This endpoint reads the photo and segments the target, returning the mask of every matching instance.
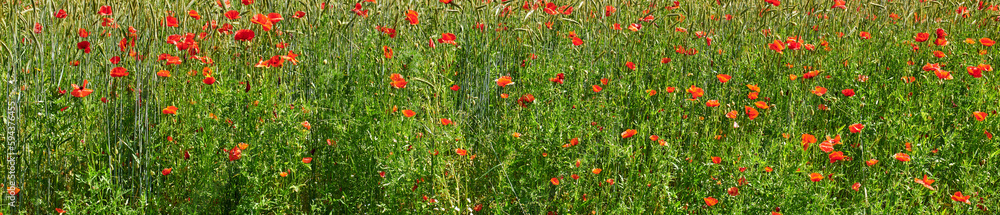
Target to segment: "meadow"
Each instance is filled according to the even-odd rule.
[[[0,64],[3,68],[4,171],[1,214],[993,214],[1000,209],[1000,142],[992,136],[1000,131],[1000,91],[996,39],[1000,39],[1000,3],[975,0],[843,0],[575,1],[513,0],[333,1],[293,0],[91,1],[16,0],[0,2]]]

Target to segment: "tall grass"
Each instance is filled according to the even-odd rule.
[[[979,10],[975,1],[846,1],[847,9],[830,8],[834,1],[786,0],[776,7],[763,1],[685,1],[670,9],[674,1],[558,1],[554,4],[573,6],[571,15],[548,15],[542,8],[523,10],[524,1],[407,1],[349,2],[280,0],[220,7],[213,1],[168,2],[22,1],[0,3],[5,111],[14,100],[17,136],[3,136],[5,146],[16,138],[16,206],[0,208],[4,214],[50,214],[57,208],[73,213],[110,214],[303,214],[447,213],[526,214],[591,214],[766,213],[779,210],[786,214],[843,213],[908,214],[988,214],[998,210],[998,144],[983,132],[1000,133],[996,117],[1000,96],[995,71],[976,79],[965,72],[967,66],[994,65],[996,48],[980,45],[978,38],[1000,39],[997,9]],[[200,34],[198,55],[215,61],[207,65],[166,42],[169,35]],[[202,25],[210,21],[255,31],[256,37],[248,43]],[[786,50],[781,55],[767,48],[769,43],[797,36],[816,50]],[[840,134],[843,144],[834,147],[852,159],[832,163],[817,143]],[[910,45],[918,32],[934,33],[939,27],[948,33],[946,47],[923,41],[915,52]],[[258,62],[290,51],[299,54],[297,66],[285,61],[283,68],[254,68]],[[250,21],[255,14],[279,13],[285,18],[268,31]],[[94,93],[81,99],[70,95],[70,85],[86,80]],[[942,80],[921,66],[939,62],[955,79]],[[751,121],[743,107],[758,101],[769,104]],[[392,88],[389,77],[398,72],[409,82],[404,89]],[[705,96],[693,102],[685,91],[690,85],[705,89]],[[168,65],[155,58],[164,53],[183,58],[181,65]],[[925,175],[936,180],[933,191],[912,181]],[[120,51],[119,40],[133,37],[128,27],[134,27],[135,46]],[[240,159],[231,162],[227,150],[247,143]],[[814,134],[819,140],[803,151],[801,134]],[[949,199],[957,191],[973,196],[969,205]],[[408,9],[419,13],[420,24],[411,26],[404,15]],[[456,45],[437,42],[443,32],[456,34]],[[116,78],[108,74],[116,66],[128,68],[129,76]],[[179,27],[160,26],[170,12],[179,20]],[[749,99],[747,84],[760,86],[759,99]],[[509,75],[515,84],[500,88],[494,80]],[[93,44],[89,55],[75,47],[84,39]],[[399,35],[392,39],[375,26],[393,27]],[[366,18],[351,11],[358,2],[369,12]],[[698,50],[693,56],[674,52],[675,46]],[[892,155],[903,152],[913,157],[909,162],[896,161]],[[528,93],[536,99],[522,107],[517,99]],[[974,110],[990,113],[984,122],[972,118]],[[218,82],[203,84],[206,66]],[[821,97],[809,92],[818,85],[830,90]],[[98,15],[100,6],[112,6],[111,16]],[[575,47],[568,35],[573,32],[585,43]],[[849,132],[849,124],[864,123],[862,132]],[[102,26],[102,18],[112,18],[119,27]],[[810,172],[826,176],[821,182],[809,181]],[[177,106],[177,115],[162,114],[166,106]],[[717,74],[730,74],[733,80],[720,84]],[[959,5],[969,8],[968,18],[955,12]],[[384,57],[383,45],[395,50],[392,59]],[[233,21],[223,15],[233,9],[241,16]],[[548,80],[564,72],[564,85]],[[620,137],[628,128],[639,131],[631,138]],[[858,94],[848,98],[839,91],[853,88]],[[816,78],[804,79],[804,72],[821,71]],[[706,100],[719,100],[720,107],[705,107]],[[637,32],[626,29],[632,22],[643,25]],[[695,33],[701,31],[713,40],[710,45]],[[66,19],[52,16],[59,9],[68,12]],[[81,27],[91,34],[83,39],[76,34]],[[604,18],[605,5],[618,11]],[[170,78],[155,75],[161,69],[171,72]],[[414,110],[415,117],[404,117],[401,110]],[[725,117],[732,110],[739,111],[736,120]],[[946,58],[933,57],[934,50],[944,51]],[[730,187],[738,187],[739,195],[726,194]],[[580,145],[562,147],[576,137]],[[115,55],[122,59],[118,65],[108,62]],[[875,166],[864,165],[868,159],[880,160]],[[872,39],[859,38],[862,31],[871,33]],[[720,201],[708,207],[706,196]],[[442,125],[441,118],[453,120],[454,125]],[[646,138],[656,134],[664,144]],[[186,14],[197,10],[199,21]],[[900,79],[915,76],[911,84]],[[307,14],[293,19],[297,10]],[[652,21],[637,21],[651,14]],[[34,34],[35,22],[43,29]]]

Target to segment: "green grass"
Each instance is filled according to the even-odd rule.
[[[831,8],[833,1],[785,0],[777,7],[762,1],[683,1],[677,9],[666,9],[673,1],[560,1],[555,4],[574,6],[571,15],[548,15],[541,9],[523,10],[524,1],[477,1],[361,2],[368,18],[351,12],[356,2],[281,1],[219,7],[214,1],[167,2],[27,1],[0,3],[0,41],[5,121],[10,104],[16,104],[16,136],[3,135],[5,149],[15,140],[17,205],[0,209],[5,214],[51,214],[59,207],[71,214],[523,214],[765,214],[779,209],[783,214],[991,214],[999,209],[998,140],[987,138],[985,132],[999,133],[1000,87],[996,71],[984,72],[981,79],[967,74],[966,66],[997,65],[997,46],[985,47],[978,38],[1000,39],[998,10],[977,8],[977,1],[847,1],[848,10]],[[167,42],[168,35],[201,34],[198,56],[211,58],[214,64],[205,64]],[[781,55],[767,48],[769,43],[797,36],[816,50],[785,50]],[[840,134],[843,144],[834,146],[852,159],[831,163],[818,143]],[[210,21],[256,32],[250,43],[203,26]],[[291,51],[299,55],[297,66],[286,60],[281,68],[254,67],[258,62]],[[256,14],[280,13],[284,18],[269,32],[250,20]],[[937,62],[955,78],[946,81],[920,67]],[[84,82],[95,93],[82,98],[72,97],[70,85]],[[743,108],[764,100],[769,106],[751,121]],[[128,27],[135,27],[135,46],[121,52],[118,41],[132,37]],[[934,46],[934,30],[945,29],[949,45]],[[184,63],[172,66],[155,58],[164,53],[180,57]],[[692,85],[705,89],[704,96],[693,102],[685,90]],[[408,83],[404,89],[391,87],[390,74],[401,74]],[[247,143],[240,159],[231,162],[226,150]],[[159,25],[169,11],[179,20],[178,28]],[[915,34],[931,33],[931,39],[912,51]],[[935,180],[932,191],[913,181],[924,174]],[[411,26],[405,18],[406,9],[418,11],[420,24]],[[819,140],[804,151],[800,137],[807,132]],[[456,34],[456,45],[436,42],[443,32]],[[129,76],[115,78],[108,75],[116,65],[128,69]],[[949,198],[958,191],[971,197],[968,205]],[[509,75],[515,84],[500,88],[494,80]],[[86,40],[92,44],[89,55],[77,49],[76,43]],[[693,56],[674,52],[676,45],[698,50]],[[204,84],[203,68],[208,67],[217,83]],[[750,99],[748,85],[760,86],[759,99]],[[396,29],[395,39],[379,31],[377,25]],[[114,8],[110,17],[97,14],[103,4]],[[228,9],[240,12],[240,19],[230,20],[223,15]],[[517,100],[528,93],[536,99],[522,107]],[[908,163],[892,158],[901,151],[913,157]],[[817,85],[830,90],[820,97],[809,92]],[[102,18],[111,18],[121,27],[102,26]],[[162,114],[167,105],[178,107],[177,115]],[[847,127],[858,122],[866,127],[854,134]],[[809,173],[822,173],[825,180],[810,182]],[[989,113],[985,121],[974,120],[974,111]],[[612,16],[602,17],[608,4],[618,9]],[[573,32],[585,43],[575,47],[569,33]],[[383,45],[393,48],[393,58],[384,58]],[[960,5],[969,8],[968,18],[955,12]],[[637,33],[626,29],[631,22],[643,25]],[[548,80],[564,72],[564,85]],[[730,82],[719,83],[717,74],[732,75]],[[66,19],[52,17],[60,8],[68,12]],[[653,22],[638,21],[648,8]],[[802,78],[808,71],[821,71],[815,79]],[[857,96],[842,96],[842,89],[855,89]],[[705,197],[715,197],[720,203],[708,207]],[[91,33],[86,39],[76,35],[81,27]],[[720,107],[706,107],[706,100],[719,100]],[[187,16],[189,9],[199,12],[200,21]],[[638,130],[634,137],[619,136],[628,129]],[[726,194],[730,187],[739,187],[739,196]],[[155,75],[161,69],[171,72],[170,78]],[[734,120],[725,116],[732,109],[740,113]],[[401,110],[414,110],[415,117],[404,117]],[[713,44],[695,35],[705,31]],[[579,146],[562,147],[579,137]],[[861,39],[861,31],[870,32],[872,39]],[[931,53],[937,50],[948,56],[939,59]],[[880,160],[875,166],[864,165],[868,159]],[[122,57],[118,65],[108,62],[114,56]],[[32,31],[36,22],[43,27],[39,34]],[[304,18],[292,18],[296,11],[304,11]],[[498,16],[509,5],[510,16]],[[664,145],[647,138],[656,134]],[[455,122],[442,126],[442,117]],[[624,30],[610,29],[617,22]],[[910,84],[901,77],[916,77]]]

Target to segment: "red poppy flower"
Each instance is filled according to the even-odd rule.
[[[865,31],[861,31],[859,34],[860,37],[864,39],[869,39],[871,38],[871,34]]]
[[[234,146],[232,149],[227,151],[228,155],[229,161],[234,161],[240,159],[242,154],[242,150],[237,146]]]
[[[859,123],[856,123],[849,126],[849,129],[851,133],[857,133],[861,131],[865,127],[863,124]]]
[[[267,16],[271,23],[277,23],[284,20],[281,14],[277,13],[268,13]]]
[[[819,148],[823,151],[827,153],[829,153],[834,150],[834,144],[831,139],[820,143]]]
[[[937,70],[933,72],[935,72],[935,76],[942,80],[949,80],[953,79],[953,77],[949,71],[939,70]]]
[[[626,130],[619,135],[623,138],[628,138],[634,136],[637,132],[636,130],[632,129],[628,129]]]
[[[413,117],[417,114],[413,111],[408,109],[404,110],[401,112],[405,115],[403,116],[409,117]]]
[[[927,64],[925,64],[922,68],[922,70],[927,71],[936,71],[941,70],[941,68],[940,63],[931,64],[929,63]]]
[[[787,48],[790,50],[800,50],[802,46],[802,43],[801,43],[799,38],[795,37],[789,37],[786,41]]]
[[[268,31],[272,30],[274,24],[268,16],[263,14],[255,14],[251,19],[251,23],[253,23],[261,25],[264,31]]]
[[[921,32],[919,33],[917,33],[917,34],[914,39],[915,39],[916,42],[924,42],[928,40],[930,35],[929,33]]]
[[[89,41],[82,41],[78,43],[77,44],[77,48],[81,50],[84,50],[84,53],[90,53],[91,51],[91,47],[90,49],[91,43],[90,45]]]
[[[842,94],[847,97],[851,97],[855,95],[855,93],[853,89],[844,89],[843,91],[842,89]]]
[[[928,179],[927,175],[925,175],[924,174],[923,179],[917,178],[915,178],[915,182],[931,190],[937,190],[932,186],[931,185],[932,183],[936,181],[932,179]]]
[[[564,79],[565,77],[564,73],[560,73],[556,74],[556,77],[548,79],[551,81],[559,84],[563,84],[564,83]]]
[[[736,187],[729,187],[731,188],[727,189],[727,193],[731,196],[738,196],[739,194],[739,189]]]
[[[391,48],[388,46],[383,46],[382,49],[384,53],[384,57],[387,59],[391,59],[392,58],[394,53],[392,48]]]
[[[635,23],[631,23],[627,28],[631,31],[636,32],[640,30],[641,30],[642,26],[641,24]]]
[[[113,12],[111,6],[108,6],[104,5],[106,6],[101,6],[99,9],[99,15],[107,16],[111,16]]]
[[[71,92],[71,96],[72,95],[75,97],[84,97],[91,94],[94,91],[91,89],[85,89],[88,82],[87,80],[84,80],[82,85],[80,86],[75,85],[77,84],[71,84],[71,85],[73,89]]]
[[[754,103],[755,107],[762,109],[769,109],[769,105],[764,101],[758,101]]]
[[[571,37],[572,43],[575,46],[579,46],[583,44],[582,38],[581,40],[580,38],[573,36],[575,37]]]
[[[118,26],[114,21],[114,19],[112,18],[102,18],[101,26],[108,27],[117,28]]]
[[[827,89],[823,87],[819,86],[815,86],[813,90],[811,90],[811,93],[816,95],[819,96],[820,96],[824,95],[827,91]]]
[[[894,156],[894,158],[898,160],[903,162],[907,162],[911,160],[911,158],[908,154],[904,153],[896,153]]]
[[[947,56],[944,53],[944,52],[937,50],[936,50],[932,52],[933,56],[937,58],[942,58]]]
[[[972,203],[968,200],[972,197],[963,195],[960,191],[957,192],[955,192],[951,197],[951,198],[953,201],[962,202],[967,204],[971,204]]]
[[[935,45],[940,46],[945,46],[949,44],[948,40],[945,38],[936,38],[934,42]]]
[[[704,90],[701,88],[691,85],[686,91],[692,95],[692,99],[696,99],[702,96],[704,96]]]
[[[774,40],[772,43],[768,44],[768,48],[780,54],[783,54],[784,46],[784,45],[781,41],[777,40]]]
[[[984,121],[988,115],[988,113],[984,112],[977,111],[973,112],[973,117],[978,121]]]
[[[625,66],[631,70],[636,70],[636,67],[634,63],[630,61],[629,61],[625,63]]]
[[[843,0],[834,0],[834,5],[830,7],[832,8],[847,9],[846,4],[847,3]]]
[[[209,85],[215,84],[216,80],[214,77],[210,76],[207,76],[203,79],[203,83]]]
[[[451,90],[456,91],[460,90],[461,87],[458,85],[452,85],[454,86],[450,87]]]
[[[703,199],[708,206],[710,207],[716,205],[719,201],[716,199],[712,197],[707,197]],[[775,1],[777,0],[773,0]]]
[[[467,150],[461,149],[455,149],[456,154],[461,155],[459,156],[463,156],[467,155]]]
[[[809,177],[810,177],[810,180],[814,182],[818,182],[825,178],[824,177],[822,174],[818,173],[811,173]]]
[[[311,130],[311,125],[308,121],[304,121],[300,124],[307,130]]]
[[[527,104],[533,103],[535,100],[534,96],[531,94],[525,94],[521,96],[517,101],[521,107],[527,107]]]
[[[450,33],[442,33],[441,37],[442,38],[438,39],[438,43],[445,43],[455,45],[457,45],[455,41],[456,40],[456,36],[454,34]]]
[[[161,26],[165,24],[168,27],[178,27],[179,25],[179,23],[177,19],[171,15],[169,15],[161,22]]]
[[[853,184],[851,188],[855,191],[859,191],[859,190],[861,186],[862,185],[858,182],[857,182]]]
[[[715,156],[711,157],[711,159],[712,163],[716,164],[720,164],[722,160],[721,157],[716,157]]]
[[[293,18],[294,18],[298,19],[303,17],[307,14],[305,12],[301,11],[296,11],[293,16]]]
[[[774,6],[779,6],[781,2],[778,0],[765,0],[765,2],[773,5]]]
[[[968,66],[967,69],[968,74],[974,77],[975,78],[981,78],[983,69],[979,67],[973,66]]]
[[[616,12],[616,8],[610,5],[605,7],[605,11],[604,16],[606,17],[611,15],[611,14]]]
[[[558,178],[554,177],[550,179],[550,182],[554,185],[559,185],[559,183],[560,183]]]
[[[225,11],[224,16],[227,18],[231,20],[239,19],[240,18],[240,14],[238,11],[232,10],[230,10],[226,12]]]
[[[830,163],[833,163],[837,161],[841,161],[845,159],[844,153],[840,151],[836,151],[828,155],[828,157],[830,161]]]
[[[983,71],[993,71],[993,69],[991,65],[985,64],[979,64],[977,67],[981,69]]]
[[[200,20],[201,18],[201,16],[196,12],[198,11],[193,10],[189,10],[189,14],[188,12],[189,17],[190,17],[196,20]]]
[[[61,9],[59,10],[52,15],[56,18],[60,18],[60,19],[68,17],[67,16],[67,14],[65,10],[63,9]]]
[[[110,74],[111,74],[112,77],[123,77],[128,75],[127,69],[126,69],[122,67],[116,67],[112,69]]]
[[[759,116],[759,112],[754,108],[749,106],[745,106],[745,110],[747,115],[748,115],[748,119],[752,120]]]
[[[242,30],[238,30],[234,36],[234,39],[238,41],[250,41],[254,38],[255,34],[252,30],[246,29],[240,29]]]
[[[989,38],[982,38],[978,40],[983,46],[990,47],[994,45],[995,45],[995,41]]]
[[[810,144],[815,143],[816,143],[817,140],[814,135],[813,135],[805,133],[801,135],[801,142],[803,146],[803,150],[807,150]]]
[[[724,74],[720,74],[716,76],[719,82],[724,83],[728,82],[732,77],[730,75]]]
[[[514,82],[512,82],[512,78],[509,76],[503,76],[496,80],[497,85],[501,87],[505,87],[509,85],[514,84]]]
[[[307,164],[311,163],[312,159],[311,157],[304,157],[303,159],[302,157],[302,162],[306,164]]]
[[[600,174],[602,171],[602,169],[598,168],[593,168],[592,171],[593,174]]]
[[[62,214],[66,212],[66,211],[60,208],[55,208],[55,210],[58,214]]]
[[[705,105],[708,107],[716,107],[720,106],[720,104],[718,100],[711,100],[707,101]]]
[[[418,18],[419,14],[416,11],[412,10],[408,10],[405,15],[406,16],[406,20],[412,25],[416,25],[419,24],[419,20]]]
[[[163,169],[161,173],[162,173],[163,176],[167,176],[168,175],[172,172],[172,168],[166,168],[164,169]]]
[[[868,166],[872,166],[878,163],[879,161],[876,159],[871,159],[867,161],[864,163]]]
[[[738,111],[734,110],[727,112],[726,115],[727,118],[734,119],[738,117]]]
[[[20,188],[13,186],[8,186],[7,189],[7,193],[10,195],[16,195],[21,191]]]
[[[816,77],[822,72],[818,70],[812,70],[814,71],[810,71],[803,74],[802,77],[804,79],[811,79]]]
[[[595,92],[599,92],[603,90],[603,88],[598,85],[592,85],[592,90]]]
[[[937,28],[935,31],[936,36],[939,38],[943,38],[947,36],[947,33],[941,28]]]
[[[356,13],[356,15],[361,16],[367,18],[368,16],[368,10],[361,10],[362,8],[362,4],[360,3],[356,3],[354,8],[350,11],[352,11]]]
[[[162,111],[163,114],[168,114],[173,115],[177,113],[178,109],[177,107],[173,106],[169,106],[165,108]]]
[[[390,77],[391,81],[390,85],[397,89],[404,88],[406,87],[407,82],[401,75],[397,73],[393,73]]]
[[[665,58],[662,58],[660,62],[662,63],[660,64],[665,64],[671,62],[671,59],[667,57],[663,57]]]
[[[218,28],[217,30],[219,33],[230,34],[232,33],[233,26],[229,23],[225,23],[221,26],[223,27]]]
[[[440,118],[440,121],[442,125],[449,125],[453,124],[452,120],[445,118]]]

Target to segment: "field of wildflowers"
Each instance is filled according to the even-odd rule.
[[[793,214],[993,214],[1000,209],[1000,142],[992,136],[999,131],[1000,87],[994,39],[1000,39],[1000,2],[975,0],[710,0],[706,1],[508,0],[338,1],[288,0],[89,1],[17,0],[0,2],[0,65],[3,69],[4,176],[2,214]]]

